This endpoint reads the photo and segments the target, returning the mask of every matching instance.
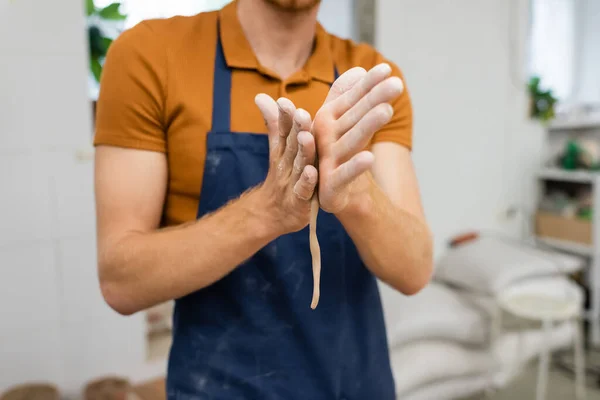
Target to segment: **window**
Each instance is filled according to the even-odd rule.
[[[531,42],[530,63],[529,68],[530,74],[540,76],[542,85],[545,89],[552,89],[560,101],[570,101],[574,95],[576,60],[576,0],[532,0]]]

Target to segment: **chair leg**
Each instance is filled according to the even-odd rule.
[[[536,395],[536,400],[545,400],[546,398],[547,385],[550,365],[550,337],[552,326],[552,322],[546,319],[543,323],[543,341],[541,345],[541,352],[539,360],[538,375]]]
[[[498,306],[496,306],[492,316],[492,321],[490,335],[490,343],[495,344],[502,334],[502,330],[503,324],[502,317],[503,310]]]
[[[502,310],[497,304],[493,313],[492,312],[491,327],[489,337],[489,346],[490,368],[488,372],[488,384],[485,390],[485,398],[489,399],[497,392],[497,386],[494,378],[497,370],[496,365],[497,360],[494,351],[498,341],[502,334]]]
[[[578,319],[574,321],[574,343],[575,375],[575,395],[577,400],[583,400],[586,398],[585,387],[585,358],[582,331],[582,322]]]

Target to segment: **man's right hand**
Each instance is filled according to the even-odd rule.
[[[248,194],[230,202],[214,212],[180,226],[160,229],[160,225],[168,179],[168,163],[164,153],[102,146],[96,149],[96,200],[98,219],[98,259],[101,290],[108,304],[119,313],[128,315],[169,300],[179,298],[217,282],[280,235],[301,229],[309,223],[310,203],[317,181],[317,169],[313,166],[315,158],[315,141],[310,133],[311,117],[306,111],[296,110],[291,101],[280,98],[279,105],[267,95],[259,95],[256,101],[264,116],[269,130],[270,152],[270,167],[266,180]]]
[[[314,138],[310,132],[311,124],[311,118],[308,112],[302,109],[296,109],[293,103],[288,99],[280,98],[277,102],[264,93],[256,96],[255,101],[263,116],[268,130],[270,154],[270,161],[268,174],[263,184],[255,191],[262,199],[261,204],[265,204],[265,210],[273,225],[273,229],[280,235],[301,230],[309,224],[310,202],[318,181],[318,172],[314,165],[316,152]]]

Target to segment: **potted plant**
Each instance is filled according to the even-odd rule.
[[[555,117],[555,106],[558,100],[553,94],[552,90],[542,90],[540,86],[541,82],[541,78],[537,76],[532,76],[529,82],[528,88],[530,99],[530,117],[536,119],[540,120],[543,122],[548,122]]]
[[[96,7],[93,0],[86,0],[86,9],[89,46],[90,70],[97,83],[99,83],[102,72],[104,59],[114,38],[106,33],[111,24],[122,22],[128,17],[120,11],[121,3],[117,2],[112,3],[105,7]]]

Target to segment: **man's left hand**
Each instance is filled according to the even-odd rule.
[[[358,194],[367,191],[369,187],[369,180],[366,172],[370,170],[374,161],[373,154],[366,149],[375,133],[391,120],[394,108],[388,103],[403,92],[403,83],[399,77],[389,77],[392,68],[387,64],[380,64],[367,72],[361,68],[350,69],[335,81],[324,104],[315,116],[312,127],[312,132],[315,137],[318,151],[319,187],[319,199],[321,207],[327,212],[338,213],[344,210]]]

